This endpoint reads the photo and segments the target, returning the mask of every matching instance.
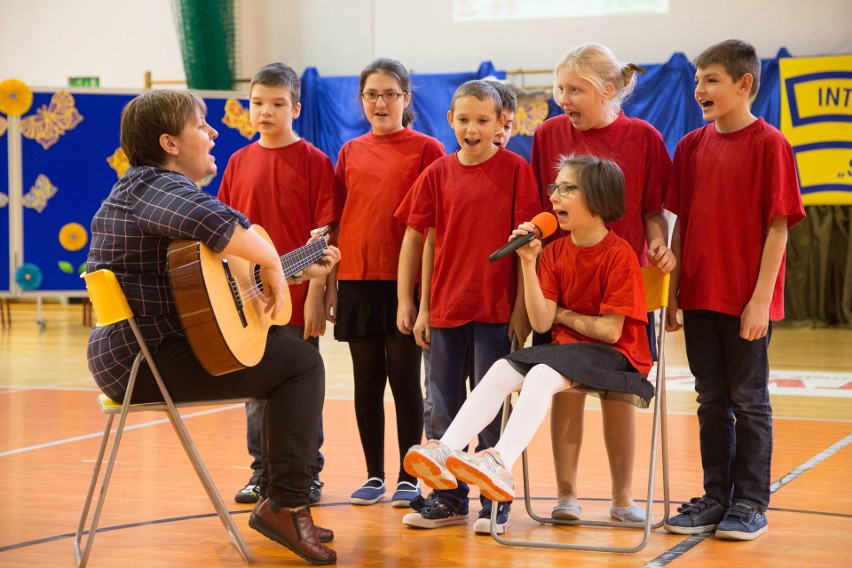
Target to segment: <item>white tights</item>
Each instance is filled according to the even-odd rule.
[[[506,468],[510,469],[531,440],[547,413],[551,399],[554,394],[571,388],[573,382],[546,365],[535,365],[525,377],[504,359],[500,359],[492,366],[466,400],[441,440],[445,444],[453,450],[462,449],[494,419],[508,393],[520,390],[520,395],[504,431],[495,448],[500,455]]]

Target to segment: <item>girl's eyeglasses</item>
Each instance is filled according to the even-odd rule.
[[[546,186],[547,192],[548,197],[552,196],[554,192],[558,192],[560,197],[567,197],[571,191],[579,190],[581,189],[579,186],[565,182],[560,183],[551,183]]]
[[[402,92],[390,92],[380,93],[369,91],[360,93],[360,97],[365,101],[373,103],[377,101],[381,97],[384,101],[384,102],[389,104],[395,102],[406,93]]]

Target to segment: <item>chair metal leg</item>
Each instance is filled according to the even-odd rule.
[[[106,447],[108,443],[114,415],[109,414],[101,444],[95,463],[90,486],[75,536],[75,556],[77,568],[83,568],[86,564],[92,548],[102,510],[124,430],[129,408],[131,396],[142,357],[136,356],[132,367],[126,395],[123,402],[110,454],[101,484],[98,500],[94,510],[86,539],[85,545],[81,550],[84,528],[96,486]]]
[[[657,391],[655,395],[650,454],[650,459],[645,521],[640,523],[634,522],[575,520],[564,520],[540,516],[532,509],[529,479],[529,469],[526,449],[522,454],[523,485],[525,509],[530,517],[541,524],[550,525],[593,526],[617,528],[640,528],[643,532],[641,540],[634,546],[626,547],[563,543],[551,541],[532,541],[516,539],[509,539],[497,534],[496,529],[497,506],[492,508],[491,523],[491,537],[502,545],[535,548],[547,548],[571,550],[583,550],[603,552],[632,553],[642,550],[649,543],[651,531],[660,527],[667,522],[670,508],[669,498],[668,446],[665,395],[665,384],[664,327],[661,331],[658,347],[657,376]],[[659,447],[662,453],[663,487],[663,518],[654,525],[653,518],[654,491],[656,476],[656,460]],[[504,403],[502,428],[506,427],[511,394]],[[661,308],[660,322],[665,322],[665,308]]]
[[[170,421],[181,443],[224,527],[246,564],[250,564],[253,560],[249,550],[212,480],[177,410],[159,371],[133,319],[129,320],[129,322],[137,338],[144,356],[148,362],[165,402]]]

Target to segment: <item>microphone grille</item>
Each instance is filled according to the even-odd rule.
[[[543,212],[536,215],[531,221],[535,225],[538,227],[541,233],[541,238],[545,238],[548,237],[554,233],[558,225],[556,217],[551,212]]]

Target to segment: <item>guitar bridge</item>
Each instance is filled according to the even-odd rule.
[[[222,264],[225,274],[226,280],[230,288],[233,300],[242,325],[244,328],[248,326],[248,323],[244,311],[245,304],[240,293],[238,284],[232,274],[227,259],[222,259]]]

